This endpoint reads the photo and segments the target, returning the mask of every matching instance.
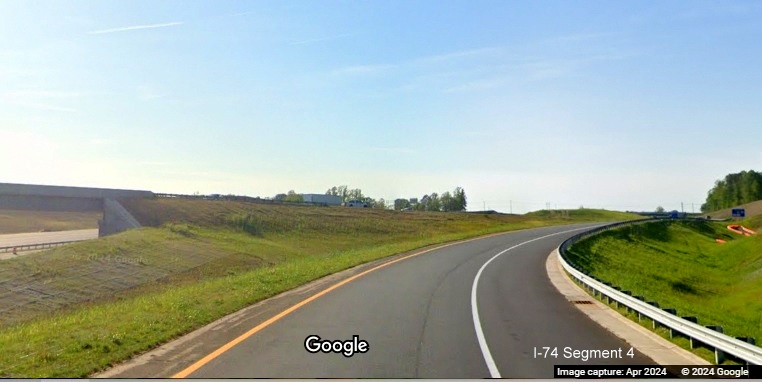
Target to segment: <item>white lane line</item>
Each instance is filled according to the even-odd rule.
[[[594,226],[580,228],[554,233],[539,237],[517,244],[496,254],[486,262],[482,266],[478,271],[472,284],[471,301],[472,316],[477,337],[483,356],[492,378],[501,378],[501,376],[487,344],[483,330],[481,325],[477,302],[477,288],[480,277],[484,269],[494,260],[501,255],[525,244],[553,236],[581,230],[587,230],[595,228]]]

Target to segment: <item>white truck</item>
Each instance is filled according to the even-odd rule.
[[[347,207],[352,207],[367,208],[369,207],[368,203],[363,202],[358,200],[350,200],[346,202],[343,204]]]

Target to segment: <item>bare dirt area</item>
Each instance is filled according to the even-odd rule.
[[[102,216],[102,212],[72,212],[50,211],[16,210],[4,209],[0,209],[0,234],[6,234],[34,232],[76,230],[81,229],[98,228],[98,221]]]
[[[714,219],[724,219],[732,217],[732,208],[741,208],[745,209],[745,214],[747,218],[762,215],[762,200],[757,201],[741,205],[736,207],[725,209],[703,214],[703,216],[708,216]]]

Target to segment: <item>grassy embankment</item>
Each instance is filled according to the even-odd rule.
[[[359,264],[428,245],[491,233],[532,227],[581,222],[632,219],[634,215],[592,210],[577,210],[564,214],[538,213],[521,216],[454,213],[431,213],[382,211],[361,209],[277,206],[215,201],[159,199],[127,202],[126,207],[147,227],[100,239],[0,262],[0,281],[21,280],[37,293],[31,301],[20,301],[0,324],[0,377],[83,377],[121,361],[253,303],[321,277]],[[25,285],[16,285],[12,294],[0,284],[0,299],[18,295]]]
[[[762,235],[746,237],[734,233],[726,229],[727,223],[696,221],[662,221],[612,230],[576,243],[570,250],[573,261],[581,265],[601,279],[643,296],[649,301],[656,301],[663,307],[676,308],[679,316],[697,316],[701,325],[722,325],[725,333],[732,336],[750,336],[762,341],[762,241]],[[744,226],[758,228],[762,225],[762,216],[743,221]],[[703,357],[713,360],[712,352],[698,352]],[[727,240],[727,244],[717,244],[717,238]],[[685,340],[680,344],[688,346]],[[668,333],[662,329],[661,334]]]
[[[9,234],[30,232],[51,231],[58,231],[84,229],[93,229],[98,228],[98,221],[102,216],[102,212],[67,212],[45,211],[7,210],[0,209],[0,234]]]

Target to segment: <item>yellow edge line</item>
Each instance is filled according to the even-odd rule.
[[[450,246],[491,237],[526,230],[522,229],[491,234],[474,238],[453,242],[408,255],[382,264],[341,281],[314,295],[292,306],[258,325],[212,352],[181,371],[173,375],[171,378],[185,378],[205,365],[248,338],[301,307],[350,282],[369,273],[403,260],[433,251],[445,248]],[[545,228],[543,227],[534,227],[537,228]]]

